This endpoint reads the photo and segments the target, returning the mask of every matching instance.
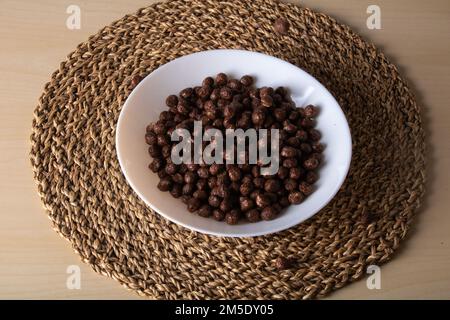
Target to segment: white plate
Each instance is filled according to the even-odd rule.
[[[188,55],[174,60],[158,68],[141,81],[129,96],[123,107],[118,121],[116,135],[116,145],[119,162],[127,181],[140,198],[151,208],[166,218],[187,228],[201,232],[219,236],[244,237],[263,235],[287,229],[311,217],[326,205],[335,195],[344,181],[350,165],[352,148],[350,131],[345,116],[334,97],[313,77],[299,68],[289,63],[271,56],[253,52],[237,50],[213,50]],[[316,189],[302,204],[291,206],[274,220],[248,224],[244,221],[237,225],[230,226],[223,222],[218,222],[210,218],[204,218],[188,212],[185,205],[179,199],[175,199],[167,192],[157,190],[158,176],[148,169],[148,165],[151,161],[144,138],[146,127],[149,123],[157,120],[160,112],[167,109],[164,101],[169,94],[177,94],[183,88],[198,85],[206,76],[213,76],[219,72],[223,72],[237,79],[246,74],[254,76],[258,87],[267,86],[277,87],[282,86],[289,88],[297,106],[316,105],[321,109],[317,121],[317,128],[322,134],[322,141],[325,145],[324,157],[325,161],[320,170],[320,179],[315,185]]]

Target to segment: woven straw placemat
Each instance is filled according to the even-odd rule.
[[[294,5],[263,0],[207,1],[184,1],[178,0],[153,5],[126,16],[101,30],[76,48],[60,66],[47,85],[36,109],[33,124],[31,159],[40,195],[57,232],[70,241],[76,251],[95,271],[113,278],[140,294],[156,298],[266,298],[292,299],[320,297],[363,276],[369,264],[381,264],[389,259],[405,237],[424,190],[424,140],[419,109],[412,94],[394,66],[372,45],[328,16]],[[333,93],[348,117],[354,145],[351,169],[344,185],[328,206],[308,221],[283,232],[267,236],[240,239],[212,237],[191,231],[167,221],[152,211],[132,192],[120,170],[115,150],[115,127],[122,106],[132,88],[130,84],[136,75],[145,76],[157,67],[183,55],[216,48],[236,48],[262,52],[288,61],[311,73]],[[273,22],[282,16],[291,24],[287,35],[274,33]],[[280,256],[294,258],[294,265],[289,270],[277,271],[274,261]]]

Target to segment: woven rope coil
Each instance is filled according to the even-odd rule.
[[[139,294],[155,298],[179,299],[228,298],[304,299],[322,296],[363,276],[367,265],[384,263],[392,256],[407,232],[424,190],[424,140],[419,110],[413,96],[393,65],[372,45],[367,43],[349,29],[327,16],[298,6],[265,0],[203,1],[186,1],[176,0],[152,5],[121,19],[106,27],[77,47],[60,66],[46,86],[35,111],[33,125],[31,159],[40,196],[56,231],[69,240],[76,251],[95,271],[113,278]],[[354,145],[352,163],[348,177],[338,194],[325,209],[304,223],[283,232],[263,237],[235,239],[213,237],[190,231],[165,220],[145,206],[132,191],[121,173],[115,151],[115,126],[122,106],[131,90],[130,83],[134,76],[147,74],[159,66],[185,54],[217,48],[238,48],[270,54],[295,64],[313,75],[331,91],[344,110],[349,121]],[[294,267],[279,272],[273,263],[279,255],[295,258]],[[283,36],[274,33],[273,22],[282,16],[290,22],[289,33]]]

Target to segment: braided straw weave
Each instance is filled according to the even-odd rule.
[[[391,257],[408,231],[414,211],[418,208],[424,189],[424,139],[419,110],[413,96],[393,65],[373,46],[328,16],[294,5],[263,0],[203,1],[186,1],[176,0],[153,5],[126,16],[101,30],[76,48],[60,66],[47,85],[36,109],[33,124],[31,159],[40,196],[57,232],[70,241],[77,253],[97,272],[113,278],[139,294],[155,298],[178,299],[228,298],[305,299],[323,296],[335,289],[364,276],[367,265],[384,263]],[[115,150],[115,128],[121,108],[131,90],[130,81],[137,75],[144,76],[159,66],[183,55],[216,48],[236,48],[262,52],[284,59],[311,73],[334,94],[348,117],[354,143],[352,164],[347,180],[334,200],[322,211],[304,223],[280,233],[253,238],[219,238],[193,232],[165,220],[151,210],[132,192],[120,170]],[[287,18],[291,26],[287,35],[274,34],[273,23],[279,17]],[[278,256],[290,257],[295,261],[292,268],[278,272],[274,262]]]

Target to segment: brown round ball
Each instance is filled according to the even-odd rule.
[[[200,178],[207,179],[209,176],[209,169],[207,167],[204,167],[200,168],[197,172],[197,173]]]
[[[220,89],[220,97],[223,99],[227,100],[231,100],[233,95],[232,96],[232,92],[231,89],[227,87],[224,87]]]
[[[237,167],[236,166],[232,166],[228,171],[228,175],[231,181],[237,181],[241,179],[241,170]]]
[[[314,184],[318,179],[318,176],[316,172],[312,171],[308,171],[306,175],[306,182],[310,184]]]
[[[175,107],[178,103],[178,97],[175,95],[169,95],[166,99],[166,104],[169,108],[171,107]]]
[[[193,172],[189,171],[187,172],[186,172],[184,176],[184,180],[186,184],[191,184],[196,182],[197,178],[197,174]]]
[[[299,185],[299,191],[300,191],[306,196],[310,195],[313,191],[313,186],[305,182],[301,182]]]
[[[195,198],[192,198],[188,200],[187,208],[189,212],[193,212],[197,211],[200,207],[201,203],[200,200],[199,200]]]
[[[319,165],[319,160],[313,157],[306,159],[303,163],[304,168],[308,170],[312,170],[316,169]]]
[[[152,132],[148,132],[147,134],[146,132],[145,140],[148,145],[152,145],[157,144],[157,138],[156,134],[155,134]]]
[[[173,175],[177,172],[177,168],[178,169],[176,164],[172,163],[167,163],[169,164],[166,164],[165,170],[168,175]]]
[[[226,85],[228,81],[228,76],[224,73],[218,73],[215,80],[216,85],[221,86]]]
[[[288,158],[295,157],[298,155],[298,150],[294,148],[289,146],[286,146],[281,149],[281,156]]]
[[[196,186],[198,190],[206,190],[206,189],[208,185],[208,180],[206,179],[200,179],[196,182]]]
[[[224,220],[225,217],[225,213],[218,209],[214,209],[216,210],[213,210],[213,218],[218,221],[220,221]]]
[[[157,186],[157,188],[161,191],[169,191],[171,189],[172,185],[172,181],[168,178],[162,178],[159,182]]]
[[[313,118],[317,116],[319,111],[318,108],[312,105],[309,105],[304,108],[304,110],[305,116],[308,117]]]
[[[246,220],[252,223],[260,221],[260,214],[258,210],[257,209],[253,209],[248,211],[245,213]]]
[[[303,173],[303,171],[302,169],[298,167],[294,167],[289,169],[289,177],[292,179],[297,180],[301,178]]]
[[[215,208],[219,207],[221,203],[221,199],[217,196],[210,195],[208,199],[208,201],[209,205],[210,205]]]
[[[152,172],[156,173],[163,167],[164,163],[164,161],[162,159],[156,158],[150,163],[149,167]]]
[[[289,169],[297,166],[298,162],[296,158],[288,158],[284,160],[283,159],[283,163],[282,165],[287,168],[289,168]]]
[[[252,181],[248,181],[241,184],[240,189],[240,193],[245,196],[251,195],[250,194],[253,190],[253,185]]]
[[[208,193],[206,191],[202,190],[197,190],[193,193],[193,197],[200,200],[203,200],[208,198]]]
[[[208,205],[204,204],[206,205],[201,206],[201,207],[198,211],[198,215],[204,217],[209,217],[212,213],[212,208]]]
[[[289,269],[292,265],[291,259],[290,261],[289,259],[282,257],[278,257],[275,261],[275,265],[278,270],[284,270]]]
[[[185,184],[184,186],[183,184],[182,190],[182,194],[185,195],[193,195],[191,194],[195,191],[195,187],[194,184]]]
[[[270,197],[265,194],[257,194],[255,201],[257,206],[261,208],[263,208],[269,206],[271,203]]]
[[[277,175],[280,179],[284,179],[283,180],[289,176],[289,169],[285,167],[280,167],[277,173]]]
[[[275,21],[274,26],[274,31],[281,35],[285,35],[288,33],[290,25],[288,21],[284,18],[279,18]]]
[[[245,75],[241,77],[240,81],[243,86],[248,87],[252,85],[254,80],[252,79],[254,78],[249,75]]]
[[[264,123],[265,119],[265,114],[264,110],[260,109],[257,109],[253,111],[252,116],[252,122],[256,125],[261,125]]]
[[[299,204],[303,201],[304,197],[302,193],[298,191],[294,191],[294,192],[289,193],[288,199],[291,204]]]
[[[225,214],[225,220],[227,224],[234,225],[238,223],[239,222],[240,214],[237,210],[233,210]]]
[[[261,104],[265,107],[267,108],[272,107],[273,103],[273,98],[269,95],[265,95],[267,96],[262,96],[261,99]]]
[[[224,200],[220,203],[220,207],[219,205],[220,210],[225,211],[223,212],[228,212],[232,208],[231,204],[229,200]]]
[[[182,194],[182,186],[179,184],[175,184],[170,191],[170,194],[175,198],[179,198]]]
[[[289,178],[284,181],[284,186],[286,190],[290,192],[296,190],[298,186],[298,184],[296,180]]]
[[[177,173],[173,175],[172,178],[173,181],[178,184],[183,184],[184,180],[184,176],[180,173]]]
[[[265,191],[270,192],[276,192],[280,190],[281,186],[279,180],[275,179],[269,179],[265,181],[264,186]]]
[[[272,220],[277,216],[277,212],[276,209],[270,206],[265,208],[261,211],[261,219],[264,220],[269,221],[267,220]]]
[[[211,77],[206,77],[202,82],[202,86],[206,87],[210,87],[214,85],[214,79]]]
[[[246,211],[250,210],[250,209],[254,208],[254,204],[253,200],[244,197],[244,198],[240,200],[240,206],[241,210],[245,212]]]

